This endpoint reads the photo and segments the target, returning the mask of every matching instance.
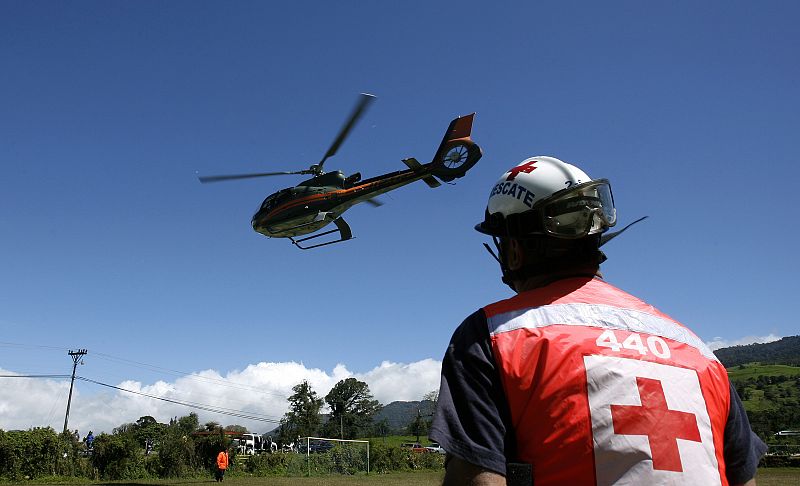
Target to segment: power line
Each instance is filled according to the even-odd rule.
[[[0,375],[0,378],[42,378],[61,379],[68,378],[72,375],[60,374],[37,374],[33,375]]]
[[[256,387],[235,382],[225,379],[210,378],[187,372],[165,368],[159,366],[113,356],[108,354],[95,352],[93,350],[93,356],[111,361],[124,363],[135,367],[139,367],[153,371],[157,371],[194,380],[208,382],[231,388],[254,392],[266,395],[270,395],[285,399],[288,399],[287,395],[275,392],[266,391]]]
[[[216,384],[220,386],[288,399],[287,395],[276,392],[270,392],[256,387],[221,379],[200,376],[195,373],[189,373],[162,367],[98,352],[92,351],[93,357],[121,363],[154,371],[175,375],[193,380]],[[122,391],[201,410],[248,419],[268,422],[279,423],[279,419],[253,415],[249,412],[233,409],[227,409],[220,407],[214,407],[206,404],[180,401],[166,398],[126,389],[82,377],[74,377],[82,380]],[[42,345],[33,345],[0,341],[0,346],[21,347],[64,350],[64,348]],[[0,375],[0,377],[20,377],[61,379],[70,377],[70,375],[43,374],[39,375]],[[72,377],[65,421],[65,428],[67,423],[74,379]],[[88,353],[87,349],[82,349],[78,352]],[[72,356],[72,350],[68,353]]]
[[[209,412],[257,421],[280,424],[280,419],[252,412],[213,406],[200,403],[177,400],[128,389],[90,379],[90,378],[75,375],[75,379],[91,383],[124,392],[166,402]],[[71,375],[45,374],[37,375],[0,375],[0,378],[39,378],[62,379],[71,378]]]
[[[139,368],[205,382],[212,383],[230,388],[248,391],[265,395],[269,395],[284,399],[288,399],[287,395],[280,393],[267,391],[260,388],[240,383],[233,382],[223,378],[220,379],[200,376],[196,373],[192,373],[163,367],[138,361],[128,359],[91,350],[93,357],[113,362],[120,363]],[[64,347],[18,343],[4,341],[0,341],[0,347],[33,348],[62,351],[68,349]]]
[[[61,347],[42,345],[34,345],[18,343],[14,343],[10,342],[0,341],[0,346],[5,347],[31,348],[51,349],[62,351],[68,348]]]
[[[79,376],[76,376],[77,379],[102,386],[129,393],[174,404],[196,409],[250,420],[274,423],[280,423],[280,419],[271,418],[258,414],[251,412],[229,409],[191,402],[186,402],[167,398],[127,389]]]

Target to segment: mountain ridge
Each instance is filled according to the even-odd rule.
[[[727,368],[744,364],[758,362],[762,364],[775,364],[796,366],[800,366],[800,335],[796,336],[792,336],[784,337],[779,340],[768,343],[759,343],[721,348],[713,352],[723,365]]]

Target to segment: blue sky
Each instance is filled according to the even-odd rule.
[[[7,1],[0,3],[0,229],[0,370],[16,373],[70,373],[69,349],[90,349],[78,374],[101,382],[181,395],[181,380],[233,394],[223,381],[202,382],[182,374],[207,372],[269,393],[273,404],[259,412],[279,418],[291,385],[317,372],[319,392],[349,374],[366,379],[395,369],[412,376],[399,393],[374,383],[378,399],[415,399],[436,386],[435,371],[453,329],[469,312],[509,294],[473,226],[482,216],[490,188],[504,171],[531,155],[552,155],[581,166],[590,176],[610,178],[622,224],[648,214],[650,218],[608,245],[604,277],[690,326],[704,341],[741,342],[799,334],[794,309],[799,265],[792,249],[798,236],[793,185],[800,107],[797,2],[510,2],[499,5],[468,1],[454,6],[436,2]],[[253,232],[249,219],[266,195],[303,180],[295,175],[201,186],[196,175],[302,169],[320,160],[362,91],[379,97],[326,168],[371,176],[402,169],[402,157],[430,160],[450,119],[477,111],[472,137],[484,148],[484,158],[456,185],[430,189],[421,181],[381,197],[384,207],[357,206],[345,214],[356,239],[309,252]],[[59,423],[66,397],[63,380],[29,383],[5,381],[0,404],[20,407],[20,387],[49,396],[41,413],[0,413],[0,429]],[[78,383],[72,421],[84,428],[110,413],[96,403],[119,398],[90,383]],[[113,420],[133,421],[150,410],[146,401]],[[189,410],[147,412],[162,421]],[[259,363],[281,374],[286,384],[268,373],[258,375]],[[197,395],[202,404],[221,398]]]

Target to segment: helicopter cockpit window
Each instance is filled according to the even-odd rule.
[[[291,190],[284,190],[286,191],[281,191],[266,198],[262,204],[261,210],[268,210],[272,209],[281,204],[287,200],[291,197]]]
[[[275,201],[275,197],[267,197],[263,202],[261,206],[261,210],[267,210],[271,209],[274,205]]]

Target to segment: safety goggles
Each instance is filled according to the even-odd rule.
[[[609,182],[605,179],[599,179],[594,181],[583,183],[557,193],[537,203],[534,210],[540,213],[543,232],[552,236],[563,238],[579,238],[598,233],[616,224],[616,212]]]

